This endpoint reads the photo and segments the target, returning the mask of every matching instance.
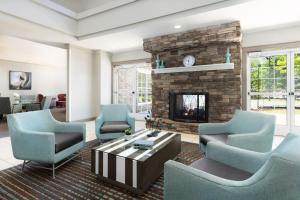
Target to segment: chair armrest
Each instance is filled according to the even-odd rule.
[[[130,126],[131,127],[134,132],[135,130],[135,118],[133,114],[131,113],[127,113],[127,121]]]
[[[206,151],[206,157],[213,160],[220,162],[239,169],[252,173],[254,173],[265,163],[269,156],[269,153],[261,153],[247,150],[227,145],[222,143],[215,142],[211,142],[207,144]]]
[[[267,152],[271,150],[273,141],[273,133],[269,132],[268,131],[268,127],[265,127],[265,128],[257,132],[250,133],[246,133],[234,134],[228,136],[227,144],[233,146],[242,148],[255,151],[262,152]]]
[[[54,133],[50,132],[44,132],[30,131],[18,129],[16,135],[11,138],[12,145],[13,151],[14,156],[18,159],[27,160],[40,161],[49,163],[53,163],[54,161],[55,149],[55,140]]]
[[[224,179],[193,168],[177,162],[173,161],[169,161],[165,163],[164,174],[164,200],[183,200],[181,199],[197,200],[202,199],[200,200],[224,199],[224,197],[230,197],[230,190],[236,190],[239,186],[243,185],[242,181],[233,181]]]
[[[95,127],[96,135],[99,139],[100,131],[100,130],[104,122],[104,120],[103,113],[99,113],[101,114],[96,118],[95,123]]]
[[[57,120],[50,114],[53,126],[54,126],[54,130],[60,132],[82,132],[84,136],[84,140],[85,139],[86,133],[86,124],[81,122],[62,122]]]
[[[83,138],[85,142],[86,140],[86,125],[85,123],[77,122],[62,122],[58,121],[52,117],[52,121],[54,126],[54,130],[58,132],[70,132],[70,133],[74,132],[78,132],[83,133]]]
[[[199,135],[204,134],[215,134],[229,132],[229,124],[230,126],[229,122],[224,122],[226,123],[208,123],[200,124],[198,128],[198,131]]]

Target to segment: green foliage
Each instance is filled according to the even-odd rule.
[[[285,55],[274,55],[276,56],[261,57],[255,58],[251,58],[250,63],[251,61],[251,91],[254,92],[269,92],[278,91],[276,92],[285,91],[286,89],[287,64],[287,56]],[[295,62],[299,62],[299,66],[298,69],[300,74],[300,55],[296,54],[295,58]]]
[[[131,130],[133,129],[129,128],[125,130],[125,135],[131,135],[133,131]]]
[[[300,90],[300,53],[296,54],[295,55],[295,67],[294,65],[295,71],[295,90],[299,92]]]

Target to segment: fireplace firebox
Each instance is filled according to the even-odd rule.
[[[202,92],[200,92],[195,93],[170,93],[169,96],[169,118],[174,121],[193,123],[204,123],[208,122],[208,93]]]

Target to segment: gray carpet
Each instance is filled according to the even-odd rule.
[[[64,108],[55,108],[51,109],[51,112],[55,119],[59,121],[64,121],[62,122],[66,121],[66,109]],[[9,136],[8,129],[6,121],[0,121],[0,138],[7,137]]]

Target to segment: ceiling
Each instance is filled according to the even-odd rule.
[[[284,26],[300,26],[300,12],[297,11],[300,6],[300,1],[296,0],[277,0],[276,3],[272,0],[256,0],[241,4],[202,13],[181,17],[179,16],[162,18],[154,20],[128,28],[128,30],[119,31],[101,36],[97,36],[77,42],[77,44],[93,49],[102,49],[113,52],[124,51],[134,49],[142,49],[143,39],[156,36],[199,28],[238,20],[241,22],[242,29],[244,34],[265,30],[275,29]],[[175,29],[174,25],[181,25],[181,29]]]
[[[0,3],[0,33],[19,37],[49,44],[61,45],[68,43],[82,47],[92,49],[99,49],[111,52],[119,52],[131,50],[142,49],[143,45],[143,39],[156,36],[190,30],[203,27],[239,20],[241,23],[243,34],[245,36],[263,31],[270,31],[277,32],[288,27],[300,27],[300,14],[299,10],[300,4],[300,0],[189,0],[147,0],[22,0],[23,4],[31,2],[32,9],[22,9],[21,3],[17,3],[20,9],[18,14],[16,4],[9,0],[1,0],[6,3]],[[80,28],[83,30],[88,30],[83,36],[77,33]],[[40,13],[37,12],[37,7],[32,2],[43,5],[39,7]],[[181,29],[175,29],[174,25],[181,25]],[[55,18],[48,20],[51,13]],[[64,26],[69,28],[67,32],[63,30]],[[74,14],[67,13],[64,9],[68,10]],[[290,36],[289,32],[286,37]],[[53,27],[58,24],[60,26]]]
[[[79,13],[96,7],[101,6],[116,0],[51,0],[51,1],[56,3],[74,12]]]

